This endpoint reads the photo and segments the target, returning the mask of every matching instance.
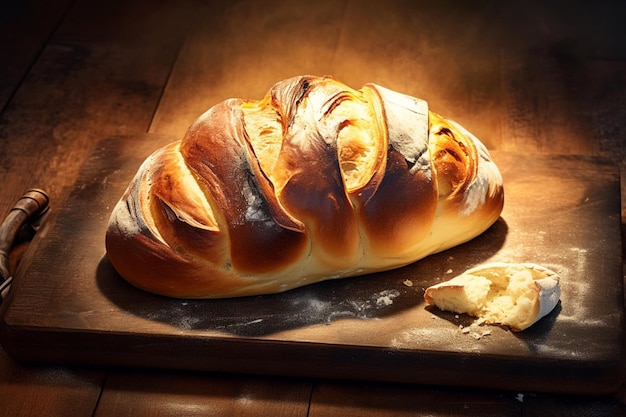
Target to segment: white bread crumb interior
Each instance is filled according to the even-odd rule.
[[[427,303],[445,311],[471,315],[488,324],[497,324],[510,327],[514,331],[523,331],[551,312],[559,302],[561,293],[559,274],[539,265],[528,263],[490,263],[471,269],[452,279],[427,288],[424,296]]]

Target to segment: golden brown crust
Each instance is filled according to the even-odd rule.
[[[181,145],[181,153],[194,175],[212,197],[214,201],[213,207],[218,208],[224,219],[223,229],[227,232],[230,245],[230,263],[232,268],[243,274],[265,273],[283,269],[285,264],[293,263],[301,256],[308,242],[303,225],[284,211],[274,195],[272,186],[260,170],[258,161],[251,156],[242,126],[241,101],[228,100],[214,107],[203,120],[193,125]]]
[[[305,224],[309,234],[313,240],[310,255],[330,271],[354,266],[360,255],[360,240],[357,220],[345,189],[341,174],[336,141],[328,141],[329,137],[323,134],[324,125],[310,115],[327,113],[332,106],[327,110],[320,109],[317,97],[310,97],[309,93],[313,91],[319,96],[318,88],[327,96],[335,96],[343,91],[333,84],[325,85],[318,79],[303,78],[297,85],[290,96],[283,95],[281,99],[289,103],[282,114],[285,122],[282,146],[276,165],[275,171],[283,173],[279,186],[278,195],[280,202],[288,212]],[[300,127],[308,126],[307,130]]]
[[[191,126],[182,141],[168,145],[146,160],[113,212],[107,234],[107,252],[114,267],[125,279],[142,289],[173,297],[212,298],[277,292],[323,280],[395,268],[466,241],[485,231],[499,216],[504,201],[500,174],[481,143],[462,127],[429,111],[424,101],[371,84],[356,91],[329,77],[304,76],[285,80],[274,85],[262,101],[229,99],[211,108]]]

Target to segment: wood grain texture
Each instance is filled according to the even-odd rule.
[[[2,211],[27,188],[35,186],[47,190],[53,203],[64,199],[64,187],[71,186],[84,159],[90,154],[93,144],[103,136],[146,131],[178,51],[178,42],[172,43],[172,34],[164,34],[162,39],[155,39],[150,43],[101,38],[94,39],[92,32],[80,37],[75,29],[63,27],[58,29],[62,36],[49,42],[8,106],[0,117],[0,152],[4,157],[0,165],[0,176],[4,179],[10,176],[13,181],[2,181],[7,185],[3,190]],[[95,15],[91,21],[84,16],[75,19],[87,28],[96,27],[101,15]],[[138,36],[150,28],[136,24],[130,26]],[[120,20],[126,11],[120,6],[115,16]],[[118,28],[117,22],[112,18],[107,24]],[[71,10],[67,18],[68,24],[74,21]]]
[[[0,416],[91,416],[98,402],[104,380],[104,372],[77,368],[32,366],[16,363],[8,357],[4,351],[0,350]]]
[[[312,386],[311,382],[300,380],[265,379],[198,373],[168,373],[119,371],[112,374],[107,380],[95,417],[114,416],[156,416],[160,417],[197,416],[286,417],[306,417]]]
[[[192,32],[184,44],[149,132],[182,136],[190,123],[209,107],[224,99],[232,97],[260,99],[276,81],[300,74],[331,75],[357,89],[365,83],[372,82],[426,99],[434,110],[453,118],[489,141],[499,138],[497,114],[493,111],[498,105],[498,47],[492,21],[495,2],[477,2],[457,10],[452,2],[438,2],[437,6],[418,2],[396,1],[385,2],[325,1],[288,2],[283,0],[261,2],[242,1],[227,10],[207,14],[202,25]],[[431,15],[445,15],[447,22],[433,21]],[[451,39],[464,39],[459,45],[451,44]]]
[[[231,97],[250,98],[261,98],[276,81],[304,73],[331,74],[336,44],[340,35],[346,5],[345,1],[321,0],[308,0],[297,2],[271,0],[262,2],[246,1],[236,2],[228,7],[216,6],[199,11],[202,23],[192,30],[183,46],[150,129],[151,133],[169,134],[175,137],[182,136],[188,127],[199,115],[218,102]]]
[[[373,383],[361,384],[324,383],[316,386],[313,392],[311,400],[311,406],[308,417],[357,417],[361,416],[376,417],[431,417],[474,416],[488,417],[505,416],[521,416],[523,406],[516,398],[514,393],[447,389],[441,390],[426,386],[417,388],[413,386],[399,385],[386,385]]]
[[[559,417],[616,417],[623,416],[625,412],[624,404],[615,398],[594,398],[566,396],[539,396],[532,394],[522,396],[524,410],[523,417],[540,417],[544,416]]]
[[[38,55],[53,33],[71,4],[71,0],[59,0],[43,2],[35,0],[23,0],[25,1],[13,2],[6,1],[0,4],[0,111],[3,109],[19,86],[22,80],[27,74],[32,64],[38,59]]]

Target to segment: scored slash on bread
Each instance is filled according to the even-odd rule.
[[[228,99],[212,107],[192,124],[182,139],[157,150],[144,162],[111,214],[106,237],[107,256],[118,273],[134,286],[154,293],[181,298],[216,298],[276,293],[324,280],[359,275],[398,268],[476,237],[493,224],[502,212],[504,194],[501,175],[483,144],[463,127],[430,111],[425,101],[369,83],[357,91],[330,77],[300,76],[277,82],[262,100]]]
[[[442,310],[473,316],[488,324],[497,324],[509,327],[514,331],[523,331],[551,312],[559,302],[561,293],[559,275],[547,268],[531,263],[490,263],[473,268],[450,280],[432,286],[426,289],[424,296],[427,303],[435,306]]]

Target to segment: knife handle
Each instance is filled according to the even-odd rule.
[[[2,283],[0,291],[10,283],[11,275],[9,268],[9,253],[16,237],[23,225],[40,217],[49,210],[49,197],[45,191],[38,189],[30,189],[20,198],[10,210],[5,219],[0,226],[0,282]]]

